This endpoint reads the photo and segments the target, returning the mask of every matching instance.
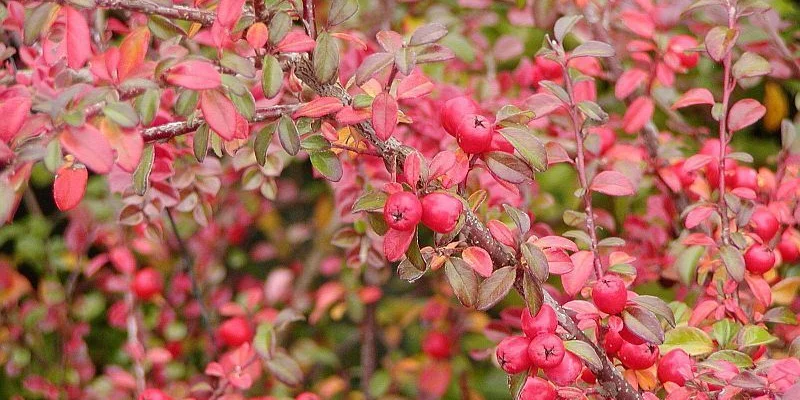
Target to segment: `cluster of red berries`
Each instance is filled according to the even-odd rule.
[[[389,196],[384,206],[383,216],[388,226],[393,229],[403,231],[413,230],[420,221],[432,230],[438,233],[450,233],[455,227],[463,208],[462,202],[449,194],[437,192],[426,195],[420,200],[414,193],[403,191],[398,191]]]
[[[574,383],[583,370],[583,365],[580,358],[565,349],[564,344],[560,337],[555,334],[557,325],[557,318],[553,309],[545,304],[535,316],[524,310],[522,313],[521,324],[524,335],[507,337],[500,342],[496,351],[496,355],[501,368],[509,374],[516,374],[534,368],[524,386],[520,398],[525,400],[536,399],[556,399],[556,393],[551,384],[541,378],[535,377],[537,369],[542,369],[548,380],[560,386],[567,386]]]
[[[449,134],[457,139],[459,145],[464,152],[470,154],[478,154],[488,150],[491,144],[494,131],[494,122],[490,121],[484,116],[479,114],[479,110],[477,105],[472,99],[463,96],[448,100],[444,105],[441,111],[441,122],[443,127]]]

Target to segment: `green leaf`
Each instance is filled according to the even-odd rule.
[[[256,133],[253,148],[258,165],[265,166],[267,159],[267,151],[274,135],[276,122],[273,122],[266,125]]]
[[[649,343],[658,344],[662,344],[665,339],[663,330],[656,316],[650,311],[644,308],[636,306],[628,306],[622,315],[625,327],[630,330],[633,334]]]
[[[30,46],[39,39],[42,33],[51,24],[55,21],[55,14],[59,11],[60,7],[56,4],[52,3],[43,3],[26,14],[23,29],[24,44]]]
[[[555,22],[554,29],[555,38],[559,43],[563,42],[564,38],[583,17],[579,15],[570,15],[568,16],[564,16],[560,18]]]
[[[289,386],[297,386],[302,382],[303,374],[301,369],[297,362],[284,353],[282,352],[275,352],[272,358],[266,361],[266,366],[274,376],[276,378],[283,383]]]
[[[716,340],[720,347],[727,347],[728,345],[738,333],[741,327],[734,321],[730,319],[723,319],[713,324],[711,334],[713,339]]]
[[[106,104],[103,108],[103,114],[122,127],[129,128],[135,127],[139,122],[139,116],[130,104],[123,102],[113,102]]]
[[[602,124],[607,122],[609,116],[598,104],[592,101],[586,100],[578,103],[577,106],[584,115],[590,120],[596,124]]]
[[[284,76],[279,62],[276,57],[269,54],[264,56],[262,64],[262,78],[261,83],[263,92],[267,98],[273,98],[278,94],[282,86]]]
[[[333,151],[327,150],[312,152],[310,155],[312,166],[327,179],[334,182],[338,182],[342,178],[343,172],[341,163],[337,155]]]
[[[737,80],[745,78],[753,78],[769,74],[772,70],[770,63],[760,55],[750,52],[745,52],[737,61],[733,66],[732,71],[733,75]]]
[[[673,328],[676,324],[674,314],[667,304],[661,299],[657,297],[649,295],[641,295],[632,299],[631,301],[636,304],[654,313],[655,315],[664,318]]]
[[[745,266],[742,254],[738,249],[730,245],[725,245],[720,248],[720,256],[730,276],[736,281],[741,282],[744,278],[744,274]]]
[[[194,155],[198,162],[203,162],[204,159],[207,153],[208,145],[209,132],[209,128],[208,124],[204,123],[196,130],[193,139],[193,149]]]
[[[48,171],[55,173],[57,172],[62,163],[62,152],[60,142],[59,140],[51,140],[48,144],[45,150],[45,155],[43,159],[44,164]]]
[[[564,342],[564,348],[582,359],[591,367],[598,370],[603,368],[602,361],[590,344],[580,340],[570,340]]]
[[[710,29],[705,38],[705,46],[708,53],[713,60],[719,62],[730,52],[738,37],[738,30],[726,28],[728,27],[718,26]]]
[[[665,335],[664,343],[659,347],[662,354],[665,354],[673,349],[678,348],[686,351],[689,355],[696,356],[708,354],[714,351],[714,345],[712,341],[704,331],[695,327],[685,326],[681,326],[667,331]]]
[[[331,2],[327,25],[329,27],[333,27],[342,23],[350,19],[358,10],[359,6],[357,0],[332,0]]]
[[[544,172],[547,168],[547,153],[545,147],[538,138],[534,136],[532,132],[527,127],[519,126],[509,126],[499,130],[502,136],[507,139],[520,154],[528,165],[536,172]]]
[[[144,195],[149,187],[149,177],[152,170],[154,159],[154,148],[152,144],[148,144],[143,150],[140,162],[133,174],[133,180],[134,190],[136,194],[141,196]]]
[[[254,78],[256,75],[256,70],[254,64],[247,58],[241,56],[233,52],[225,51],[220,61],[220,65],[233,71],[247,78]]]
[[[451,257],[445,263],[445,274],[456,296],[463,305],[470,308],[476,305],[478,294],[478,281],[477,276],[474,271],[466,262],[459,258],[455,257]]]
[[[506,266],[495,271],[486,279],[480,283],[478,293],[477,304],[476,308],[479,310],[486,310],[492,307],[504,298],[510,291],[515,281],[516,275],[516,268],[513,266]]]
[[[491,171],[495,175],[499,178],[514,184],[519,184],[533,180],[533,171],[529,165],[515,155],[504,152],[496,151],[496,152],[483,153],[482,157],[487,166]]]
[[[230,92],[230,99],[241,116],[242,115],[247,121],[252,121],[255,114],[255,100],[251,92],[249,90],[241,95],[237,95]]]
[[[339,66],[339,49],[337,43],[328,33],[323,31],[319,35],[316,41],[316,45],[313,52],[313,64],[316,76],[322,84],[332,81],[336,76]]]
[[[539,247],[531,243],[525,242],[520,247],[523,258],[526,262],[529,269],[539,282],[543,282],[547,280],[549,275],[549,265],[546,256]]]
[[[681,251],[675,261],[675,267],[677,270],[681,280],[684,285],[689,285],[694,281],[699,261],[702,256],[705,252],[705,246],[694,245],[696,246],[690,246]]]
[[[355,201],[352,210],[353,213],[364,211],[376,211],[383,208],[388,196],[384,191],[370,191],[365,193]]]
[[[752,358],[746,354],[735,350],[720,350],[711,354],[707,359],[709,361],[727,361],[732,363],[740,368],[752,368],[754,365]]]
[[[525,271],[523,277],[523,294],[527,308],[532,315],[537,315],[544,302],[544,298],[543,289],[541,285],[533,276],[529,271]]]
[[[174,108],[177,114],[183,117],[187,117],[197,109],[197,105],[199,100],[199,96],[197,91],[185,89],[186,90],[181,91],[175,103]]]
[[[416,29],[408,42],[409,46],[423,45],[437,42],[442,38],[447,35],[447,29],[443,24],[434,22],[424,25]]]
[[[583,43],[578,46],[570,52],[570,58],[585,57],[612,57],[616,54],[614,48],[609,44],[602,42],[590,40]]]
[[[276,340],[274,332],[274,328],[272,324],[265,322],[258,325],[256,331],[253,341],[253,347],[262,357],[271,358],[276,346]]]
[[[137,98],[135,105],[136,105],[136,109],[141,119],[142,124],[146,126],[150,125],[154,119],[157,112],[160,106],[160,91],[157,89],[147,89],[142,95]]]
[[[529,215],[523,211],[512,206],[507,204],[503,204],[504,209],[515,223],[521,234],[527,233],[530,229],[531,225],[531,221]]]
[[[286,115],[282,115],[277,125],[277,131],[280,142],[285,151],[290,155],[294,156],[300,151],[300,140],[297,127],[292,119]]]
[[[766,322],[778,323],[782,324],[797,325],[797,320],[796,316],[789,308],[781,306],[773,308],[764,313],[763,320]]]
[[[162,40],[168,40],[177,36],[182,36],[187,34],[181,27],[170,20],[164,17],[156,15],[150,15],[148,18],[148,27],[153,34],[153,35]],[[92,4],[94,5],[94,1],[92,0]]]
[[[278,44],[286,35],[292,27],[292,18],[285,12],[277,12],[271,19],[268,27],[269,37],[269,42],[274,45]]]
[[[509,390],[513,400],[519,400],[523,387],[527,380],[530,371],[526,371],[521,373],[508,376],[508,382]]]
[[[740,334],[739,344],[743,347],[757,346],[771,343],[777,340],[777,338],[771,335],[764,327],[753,325],[746,325],[743,329]]]
[[[398,266],[398,277],[411,283],[413,283],[424,275],[425,271],[417,268],[409,259],[404,259]]]

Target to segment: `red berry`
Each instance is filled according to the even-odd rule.
[[[423,339],[422,346],[423,352],[432,357],[438,359],[444,359],[450,357],[451,353],[451,339],[446,334],[436,331],[432,331],[427,333]]]
[[[394,193],[389,196],[384,207],[383,215],[386,222],[392,229],[406,231],[414,229],[420,220],[422,215],[422,206],[417,196],[409,192],[402,191]]]
[[[617,356],[619,359],[626,368],[638,370],[647,369],[655,363],[658,357],[658,347],[652,344],[645,343],[641,344],[634,344],[626,342],[622,344]]]
[[[622,345],[624,340],[618,331],[608,330],[605,335],[603,341],[603,346],[606,351],[609,355],[613,355],[617,353]]]
[[[429,194],[422,199],[422,222],[432,230],[438,233],[447,233],[453,230],[457,223],[463,208],[462,202],[449,194],[437,192]]]
[[[792,233],[788,230],[782,234],[781,240],[776,248],[779,250],[783,260],[786,263],[792,263],[800,259],[800,249],[797,244],[793,239]]]
[[[751,168],[740,166],[736,168],[735,175],[735,186],[737,187],[748,188],[757,191],[758,189],[758,172]]]
[[[569,386],[573,384],[581,373],[583,366],[581,360],[575,355],[569,352],[565,352],[562,362],[553,368],[548,368],[543,370],[548,379],[549,379],[558,386]]]
[[[484,117],[477,114],[466,114],[459,122],[456,135],[459,145],[464,152],[470,154],[475,154],[484,152],[489,146],[492,140],[493,124]]]
[[[770,241],[775,235],[779,229],[779,222],[772,212],[765,208],[759,208],[752,213],[751,220],[753,231],[765,242]]]
[[[528,377],[520,393],[519,400],[555,400],[557,395],[555,388],[550,383],[543,379],[538,377]]]
[[[521,326],[526,336],[533,338],[542,333],[553,333],[556,331],[557,323],[557,318],[554,311],[550,306],[545,304],[540,309],[535,317],[531,316],[531,315],[527,308],[522,311]]]
[[[662,357],[658,364],[657,371],[657,376],[662,383],[671,382],[675,383],[682,387],[685,383],[687,379],[679,372],[688,366],[692,366],[693,362],[691,358],[684,350],[678,349],[674,349]]]
[[[151,298],[155,295],[162,292],[163,286],[163,280],[162,275],[158,271],[151,267],[148,267],[138,271],[134,277],[132,284],[132,289],[135,295],[140,299],[147,300]]]
[[[678,35],[671,37],[668,45],[668,49],[673,52],[679,57],[681,65],[682,66],[687,69],[691,69],[697,65],[699,58],[699,53],[695,52],[688,52],[685,50],[696,48],[698,45],[697,41],[692,37],[688,35]]]
[[[465,96],[461,96],[448,100],[442,107],[440,114],[441,123],[444,129],[452,136],[456,136],[458,125],[461,121],[460,117],[466,114],[473,114],[478,111],[478,107],[474,101],[470,98]]]
[[[760,244],[754,244],[744,253],[744,259],[747,270],[754,274],[762,274],[770,270],[775,265],[775,256],[772,250],[767,246]]]
[[[150,388],[145,390],[139,395],[138,400],[172,400],[172,398],[164,393],[164,392],[158,389]]]
[[[496,356],[501,367],[504,371],[510,374],[516,374],[527,370],[531,365],[531,361],[528,354],[528,349],[530,340],[523,336],[511,336],[503,339],[498,345],[496,351]]]
[[[234,317],[222,323],[218,329],[218,335],[223,342],[229,346],[233,347],[237,347],[251,340],[253,336],[253,332],[249,324],[245,318],[241,317]]]
[[[581,379],[585,382],[591,384],[597,383],[596,382],[596,377],[592,371],[588,368],[584,368],[581,374]]]
[[[532,339],[528,347],[528,355],[533,366],[541,368],[551,368],[560,364],[564,357],[565,349],[562,341],[557,335],[550,333],[541,333]]]
[[[608,314],[616,315],[624,310],[627,300],[627,291],[624,281],[616,275],[606,275],[600,279],[594,284],[592,292],[592,299],[598,309]]]

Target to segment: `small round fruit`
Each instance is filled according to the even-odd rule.
[[[477,114],[466,114],[460,121],[457,128],[456,136],[459,145],[464,152],[470,154],[478,154],[484,152],[488,148],[492,141],[493,123],[489,122],[485,117]]]
[[[765,208],[759,208],[753,212],[751,219],[751,223],[753,227],[753,232],[757,234],[765,242],[770,241],[778,231],[780,226],[779,222],[772,212]]]
[[[532,364],[539,368],[552,368],[560,364],[564,357],[565,351],[564,345],[562,341],[557,335],[550,333],[541,333],[532,339],[528,347],[528,355]]]
[[[788,230],[782,234],[781,240],[776,248],[779,250],[783,260],[786,263],[793,263],[800,259],[800,249],[797,243],[793,240],[791,232]]]
[[[466,114],[473,114],[479,111],[475,102],[470,98],[466,96],[460,96],[448,100],[443,106],[440,113],[440,118],[442,126],[451,136],[456,136],[458,125],[460,121],[460,117]]]
[[[408,231],[414,229],[419,222],[422,216],[422,205],[419,199],[412,193],[403,191],[394,193],[389,196],[384,207],[383,215],[386,222],[390,228],[402,231]]]
[[[445,359],[450,357],[451,353],[451,339],[444,333],[436,331],[429,331],[423,339],[422,346],[423,352],[432,357],[438,359]]]
[[[627,300],[627,290],[624,281],[616,275],[606,275],[600,279],[594,284],[592,292],[592,299],[599,310],[609,314],[616,315],[624,310]]]
[[[133,279],[132,286],[133,293],[139,298],[143,300],[148,300],[157,294],[162,292],[163,286],[163,278],[160,272],[151,267],[147,267],[137,272]]]
[[[684,386],[686,379],[679,371],[687,366],[694,364],[692,359],[683,349],[674,349],[662,357],[658,364],[657,371],[657,376],[662,383],[671,382],[675,383],[680,386]]]
[[[137,400],[172,400],[172,398],[164,393],[164,392],[158,389],[153,388],[149,388],[141,392]]]
[[[583,368],[580,358],[572,353],[568,352],[565,352],[562,362],[553,368],[548,368],[543,370],[548,379],[549,379],[558,386],[569,386],[575,383]]]
[[[617,356],[619,359],[626,368],[636,370],[647,369],[655,363],[658,357],[658,347],[654,345],[645,343],[637,345],[626,342],[622,344]]]
[[[621,337],[624,341],[632,344],[639,345],[646,343],[646,341],[633,333],[627,326],[624,326],[622,330],[619,333]]]
[[[624,342],[624,340],[618,331],[608,330],[605,335],[603,339],[603,347],[608,354],[613,356],[618,352]]]
[[[758,174],[756,170],[752,168],[742,166],[736,167],[735,175],[736,187],[747,188],[757,191],[758,189]]]
[[[533,376],[535,377],[528,377],[519,395],[519,400],[555,400],[557,396],[556,391],[552,384],[541,378]]]
[[[444,193],[436,192],[428,195],[423,198],[421,202],[422,206],[422,215],[421,220],[430,229],[438,233],[448,233],[454,229],[457,223],[463,208],[463,203],[451,195]]]
[[[511,336],[503,339],[498,345],[496,351],[496,356],[501,367],[504,371],[510,374],[516,374],[527,370],[531,365],[531,361],[528,354],[528,349],[530,340],[523,336]]]
[[[233,347],[237,347],[250,341],[253,336],[253,332],[249,324],[245,318],[241,317],[235,317],[230,319],[229,319],[221,324],[218,330],[218,334],[221,340],[227,345]]]
[[[762,274],[770,270],[774,266],[776,258],[772,250],[767,246],[760,244],[754,244],[745,252],[744,257],[745,265],[747,270],[754,274]]]
[[[554,311],[551,306],[545,304],[541,306],[540,310],[535,317],[531,316],[531,315],[527,308],[522,311],[521,325],[523,331],[528,338],[533,338],[542,333],[553,333],[556,331],[557,323],[557,318]]]

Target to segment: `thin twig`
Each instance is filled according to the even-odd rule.
[[[144,129],[141,134],[145,142],[152,142],[169,139],[178,136],[197,130],[206,120],[198,117],[188,121],[172,122],[157,126]],[[292,104],[290,105],[278,105],[256,110],[256,113],[251,122],[260,122],[265,120],[279,117],[284,114],[292,112],[303,104]]]
[[[718,202],[719,212],[721,216],[721,235],[722,243],[726,245],[730,244],[730,225],[728,213],[728,206],[725,196],[726,184],[725,180],[726,176],[725,172],[726,162],[726,150],[730,138],[727,131],[728,112],[730,99],[735,83],[733,80],[731,72],[732,60],[732,50],[729,49],[723,60],[723,89],[722,108],[723,112],[719,120],[719,135],[720,147],[718,157],[718,189],[719,197]],[[735,11],[729,8],[728,29],[734,29],[735,21]]]

